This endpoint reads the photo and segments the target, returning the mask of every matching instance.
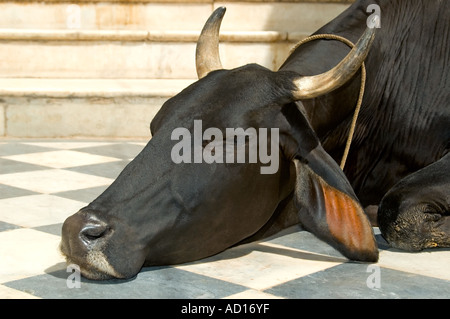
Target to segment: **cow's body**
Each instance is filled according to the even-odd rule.
[[[450,179],[449,162],[450,132],[450,2],[437,0],[409,1],[396,0],[384,1],[363,0],[356,3],[334,20],[316,32],[340,35],[355,41],[363,30],[367,17],[366,8],[371,4],[378,4],[381,10],[381,26],[366,61],[367,81],[364,99],[347,162],[345,172],[363,206],[379,205],[386,193],[404,178],[433,163],[440,162],[443,179],[436,200],[443,204],[435,213],[448,215],[450,203]],[[345,146],[360,83],[359,74],[344,87],[323,97],[308,101],[302,101],[311,123],[327,152],[339,161]],[[349,50],[346,46],[335,41],[315,41],[300,47],[293,53],[281,68],[305,74],[319,73],[340,59]],[[431,183],[418,179],[417,183],[427,188]],[[380,211],[382,229],[390,228],[382,221],[384,212]],[[332,59],[328,58],[328,52],[333,52]],[[398,243],[400,247],[408,247],[403,243]]]

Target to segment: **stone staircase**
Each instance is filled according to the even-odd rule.
[[[196,80],[195,61],[195,44],[200,31],[211,12],[220,5],[228,8],[221,29],[221,57],[224,67],[229,68],[255,62],[272,69],[278,68],[296,42],[314,31],[345,9],[351,1],[347,0],[324,1],[302,0],[259,0],[219,2],[212,0],[171,0],[109,1],[91,0],[0,1],[0,136],[13,137],[150,137],[149,123],[164,101]]]

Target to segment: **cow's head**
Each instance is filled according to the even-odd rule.
[[[353,76],[364,60],[373,37],[373,30],[368,29],[349,55],[333,69],[321,75],[304,77],[291,72],[273,72],[263,67],[253,64],[230,70],[222,69],[218,55],[218,37],[220,25],[225,9],[221,8],[214,12],[204,27],[197,48],[197,67],[200,80],[166,102],[151,123],[152,138],[145,148],[123,171],[110,187],[94,201],[66,220],[62,230],[61,250],[69,262],[78,264],[83,275],[91,279],[128,278],[138,273],[142,266],[180,263],[203,258],[219,252],[254,234],[269,221],[280,202],[290,197],[294,200],[295,213],[305,227],[338,249],[350,259],[365,261],[377,261],[378,251],[370,225],[350,185],[337,165],[323,149],[300,108],[293,102],[327,93],[343,84]],[[235,136],[229,139],[230,127]]]

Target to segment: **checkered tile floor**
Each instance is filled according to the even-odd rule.
[[[201,261],[177,266],[144,268],[136,277],[128,281],[118,280],[99,282],[82,279],[79,288],[69,288],[67,279],[71,275],[57,249],[60,239],[61,225],[65,219],[99,195],[114,179],[123,168],[146,144],[142,141],[115,140],[25,140],[0,139],[0,298],[450,298],[450,250],[433,250],[417,253],[406,253],[389,248],[381,236],[376,236],[381,251],[379,264],[373,265],[349,262],[336,251],[307,232],[296,226],[266,240],[233,248],[213,257]]]

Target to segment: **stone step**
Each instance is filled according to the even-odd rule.
[[[53,0],[43,1],[0,1],[0,77],[87,78],[157,78],[171,79],[196,77],[194,65],[195,43],[203,24],[214,8],[224,5],[228,8],[226,17],[222,24],[221,55],[224,66],[230,68],[255,62],[274,70],[280,66],[295,43],[334,17],[347,7],[349,3],[295,2],[286,2],[275,0],[244,2],[235,1],[217,2],[210,0],[191,0],[97,1],[73,1]]]
[[[149,125],[155,114],[166,100],[191,84],[194,80],[129,79],[18,79],[9,78],[0,80],[0,136],[19,137],[71,137],[75,136],[90,137],[150,137]]]
[[[6,1],[0,0],[0,136],[19,137],[150,137],[149,123],[164,102],[196,80],[195,61],[195,46],[198,35],[207,17],[217,6],[227,6],[227,13],[221,28],[221,59],[225,68],[232,68],[248,63],[258,63],[271,69],[277,69],[297,42],[336,16],[348,6],[351,0],[251,0],[244,1],[184,0],[57,0],[41,0]]]
[[[103,1],[69,1],[62,0],[40,1],[0,1],[0,28],[39,29],[87,29],[100,30],[104,29],[145,30],[200,30],[207,18],[214,9],[220,6],[227,6],[227,13],[222,26],[222,30],[235,31],[239,30],[254,31],[275,31],[292,32],[297,31],[311,33],[341,12],[348,6],[351,0],[291,0],[287,1],[279,0],[236,1],[192,0],[183,0]]]
[[[184,78],[196,79],[195,62],[195,48],[199,31],[156,31],[134,30],[40,30],[0,29],[0,77],[69,78],[163,78],[171,79]],[[288,55],[290,50],[298,40],[308,35],[300,32],[258,31],[224,31],[221,36],[221,58],[225,68],[231,68],[250,63],[258,63],[273,70],[278,68]]]

